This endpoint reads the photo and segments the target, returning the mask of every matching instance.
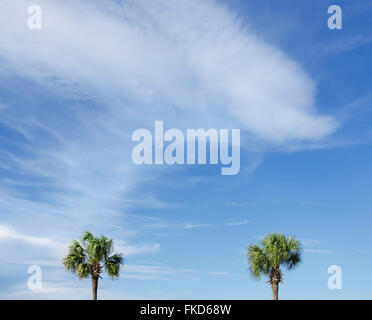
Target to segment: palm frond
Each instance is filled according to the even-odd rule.
[[[275,279],[282,279],[280,268],[282,265],[288,269],[291,269],[301,261],[301,257],[302,247],[300,241],[296,240],[295,237],[288,237],[279,233],[271,233],[262,239],[261,247],[257,245],[250,245],[248,248],[248,256],[249,268],[252,274],[255,278],[259,279],[261,274],[269,275],[270,281],[274,279],[270,279],[275,275]]]
[[[90,232],[86,230],[81,237],[81,242],[74,240],[72,241],[67,254],[63,260],[63,264],[66,270],[74,273],[81,279],[85,278],[89,276],[100,277],[102,270],[103,264],[107,273],[112,278],[118,278],[120,274],[120,267],[123,262],[123,258],[122,254],[112,254],[113,248],[113,240],[104,236],[96,237]]]
[[[250,245],[248,248],[248,252],[247,252],[249,264],[249,268],[251,273],[255,278],[260,279],[261,274],[268,274],[270,270],[270,266],[268,258],[261,248],[259,246],[255,245]]]
[[[63,260],[63,264],[66,270],[71,272],[76,273],[80,265],[86,262],[87,257],[84,249],[78,241],[75,240],[74,239],[69,247],[67,255],[65,256]]]
[[[112,278],[118,278],[120,275],[120,268],[124,261],[122,254],[115,254],[109,257],[108,257],[105,263],[105,269],[108,275]]]

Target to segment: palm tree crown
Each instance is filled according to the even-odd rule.
[[[262,241],[262,247],[255,245],[250,245],[248,248],[248,256],[249,268],[252,274],[255,278],[260,279],[261,275],[267,275],[269,278],[269,283],[271,284],[273,293],[273,299],[278,300],[278,287],[280,282],[282,282],[282,275],[281,266],[289,270],[298,264],[301,260],[302,247],[300,242],[293,237],[286,237],[284,234],[273,233],[266,236]]]
[[[104,236],[94,237],[92,233],[86,231],[81,238],[81,242],[73,240],[69,248],[67,255],[64,257],[63,262],[66,270],[74,273],[81,279],[86,278],[90,276],[92,279],[93,299],[96,301],[97,297],[98,279],[101,278],[101,274],[104,268],[109,277],[116,279],[119,277],[121,264],[123,263],[123,259],[122,254],[112,254],[113,248],[113,240]]]

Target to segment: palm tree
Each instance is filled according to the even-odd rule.
[[[261,274],[269,276],[268,284],[269,282],[272,287],[273,300],[278,300],[278,295],[279,283],[282,282],[282,275],[281,266],[290,270],[301,261],[302,244],[293,237],[286,237],[285,235],[277,233],[272,233],[263,238],[261,247],[257,245],[249,245],[247,253],[250,271],[255,278],[260,279]]]
[[[113,246],[113,240],[103,236],[99,237],[95,237],[87,230],[82,236],[80,242],[73,240],[66,255],[63,260],[63,264],[66,270],[76,274],[81,280],[90,276],[92,280],[92,290],[93,300],[97,300],[98,279],[101,278],[101,274],[104,268],[107,274],[113,279],[117,279],[120,274],[120,268],[123,261],[122,254],[112,254]]]

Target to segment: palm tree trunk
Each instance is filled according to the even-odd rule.
[[[98,282],[98,277],[94,276],[92,276],[92,298],[93,300],[97,300],[97,296]]]
[[[279,284],[277,281],[273,281],[272,286],[272,299],[274,300],[278,300],[278,296]]]

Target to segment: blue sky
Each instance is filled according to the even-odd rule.
[[[372,5],[366,1],[337,1],[343,12],[343,30],[329,30],[327,26],[329,1],[173,1],[169,0],[91,1],[48,1],[4,0],[0,16],[0,248],[0,299],[90,299],[90,280],[80,281],[63,270],[61,262],[68,243],[86,229],[112,237],[126,258],[120,281],[102,279],[98,297],[116,299],[271,299],[271,290],[264,280],[254,281],[249,274],[245,253],[247,245],[258,242],[268,232],[281,232],[298,237],[304,244],[303,262],[297,269],[285,274],[279,297],[286,299],[370,299],[368,273],[372,263],[371,254],[371,125]],[[237,128],[241,130],[241,171],[235,176],[221,176],[219,165],[136,166],[132,161],[132,132],[139,127],[153,130],[155,120],[163,120],[165,128]],[[27,288],[27,268],[35,263],[43,270],[43,290],[34,292]],[[27,25],[27,7],[37,3],[43,10],[43,30],[28,30]],[[329,265],[340,265],[343,276],[343,290],[328,290]]]

